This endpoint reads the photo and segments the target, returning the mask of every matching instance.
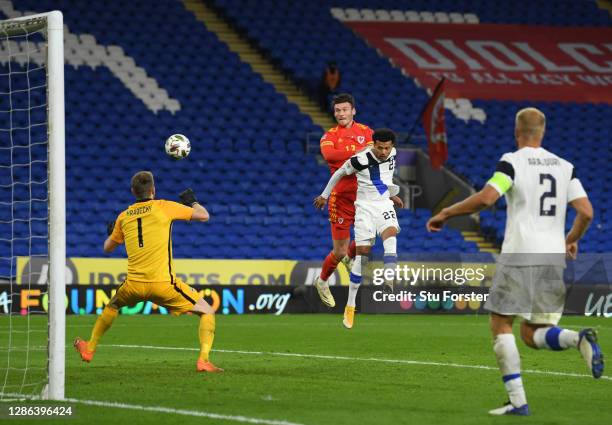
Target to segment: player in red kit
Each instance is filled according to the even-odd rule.
[[[333,249],[324,260],[320,276],[316,278],[314,284],[323,303],[330,307],[335,307],[335,302],[327,281],[334,272],[339,262],[344,262],[350,271],[350,262],[355,256],[355,242],[350,240],[350,228],[354,222],[355,210],[354,203],[356,198],[357,184],[355,175],[350,175],[342,178],[334,188],[329,198],[328,206],[333,244]],[[334,114],[338,126],[332,128],[325,133],[320,142],[320,147],[322,155],[329,165],[332,174],[351,157],[372,143],[372,137],[373,131],[367,126],[353,121],[356,113],[354,97],[349,94],[339,94],[334,97],[332,102]]]

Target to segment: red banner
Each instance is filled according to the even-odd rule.
[[[596,102],[612,103],[612,28],[561,27],[479,24],[441,24],[390,22],[355,22],[344,22],[427,88],[433,89],[441,78],[447,78],[446,96],[453,98]]]
[[[445,91],[446,81],[444,78],[436,87],[430,100],[424,110],[422,117],[422,122],[428,143],[428,149],[432,168],[439,169],[446,161],[448,157],[448,151],[446,131],[445,126],[444,110]]]

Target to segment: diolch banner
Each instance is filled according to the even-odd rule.
[[[442,77],[447,79],[446,94],[447,98],[489,99],[592,102],[612,103],[612,94],[610,87],[612,80],[612,51],[610,44],[612,28],[558,27],[488,24],[457,24],[369,21],[343,21],[346,25],[399,67],[409,76],[418,79],[420,84],[432,90]]]

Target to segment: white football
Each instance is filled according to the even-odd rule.
[[[174,134],[167,139],[165,143],[165,150],[168,155],[175,159],[182,159],[188,156],[190,152],[191,148],[190,142],[188,138],[181,134]]]

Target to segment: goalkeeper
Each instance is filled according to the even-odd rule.
[[[155,200],[155,190],[153,173],[146,171],[140,171],[131,178],[131,191],[137,200],[120,214],[115,222],[108,225],[108,237],[104,243],[104,251],[110,253],[121,244],[125,243],[128,259],[128,271],[126,280],[120,285],[117,291],[96,321],[89,342],[77,337],[74,342],[74,346],[83,361],[88,362],[92,360],[99,340],[111,326],[118,314],[118,310],[124,306],[132,306],[141,301],[150,301],[167,308],[173,316],[191,312],[200,316],[199,331],[200,351],[196,367],[197,372],[220,372],[224,371],[209,362],[209,353],[212,347],[215,330],[215,321],[214,310],[193,288],[177,278],[173,270],[171,229],[173,220],[187,220],[205,222],[209,220],[209,213],[197,200],[193,191],[189,188],[179,195],[181,204],[165,200]]]

